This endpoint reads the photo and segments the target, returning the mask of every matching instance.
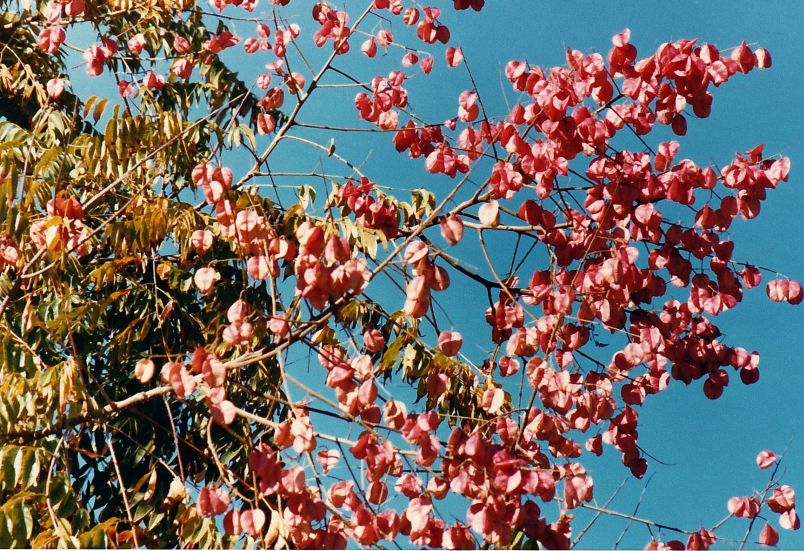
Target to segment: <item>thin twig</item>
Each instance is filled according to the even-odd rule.
[[[651,480],[653,476],[652,474],[647,480],[641,492],[636,504],[633,512],[633,516],[637,515],[639,508],[640,508],[646,492]],[[625,526],[623,530],[614,544],[612,549],[617,549],[622,540],[627,533],[634,519],[629,519]]]
[[[570,549],[575,548],[585,534],[595,523],[603,513],[598,511],[584,528],[580,530],[580,531],[572,543]],[[613,494],[608,499],[604,504],[602,508],[607,508],[626,484],[628,480],[626,477],[615,490]]]
[[[120,491],[131,530],[134,544],[135,547],[140,547],[135,524],[131,512],[126,489],[121,473],[114,449],[111,434],[108,435],[108,444],[111,457],[118,481]]]

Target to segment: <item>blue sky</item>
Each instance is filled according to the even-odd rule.
[[[801,66],[804,2],[733,3],[729,2],[537,2],[530,0],[489,0],[482,13],[454,13],[444,1],[444,19],[452,29],[452,44],[462,46],[488,112],[502,116],[515,96],[500,75],[507,60],[520,58],[544,67],[563,63],[565,48],[607,53],[612,35],[629,26],[640,58],[651,54],[661,42],[695,37],[725,49],[746,41],[753,47],[766,47],[773,56],[773,68],[735,77],[715,91],[712,115],[706,120],[690,119],[687,136],[681,139],[679,158],[689,158],[702,165],[712,162],[722,167],[736,154],[764,142],[768,154],[779,153],[792,158],[791,180],[770,193],[757,220],[736,222],[731,229],[736,258],[769,267],[795,279],[804,280],[801,224],[803,208],[801,122],[804,79]],[[670,389],[648,401],[640,419],[640,445],[668,466],[652,461],[644,481],[632,480],[615,450],[608,448],[602,459],[585,462],[595,481],[595,498],[603,504],[625,478],[630,479],[610,507],[630,514],[649,476],[651,481],[641,501],[639,516],[683,528],[709,527],[726,515],[726,499],[764,488],[769,472],[757,470],[753,459],[761,449],[786,450],[782,480],[804,493],[804,443],[800,429],[804,390],[801,359],[804,322],[800,308],[770,302],[765,295],[763,287],[747,292],[743,305],[716,318],[728,344],[761,352],[761,380],[754,386],[744,387],[735,375],[721,398],[713,403],[704,397],[700,381],[687,387],[675,380]],[[425,174],[421,162],[395,153],[388,134],[348,134],[312,131],[306,134],[326,144],[333,137],[338,153],[360,165],[372,180],[406,189],[428,187],[440,198],[450,191],[455,181]],[[414,110],[427,121],[439,121],[454,116],[459,92],[472,88],[464,69],[447,70],[443,63],[443,48],[437,47],[434,73],[427,79],[418,75],[406,83]],[[464,351],[471,360],[480,361],[488,342],[488,327],[482,318],[486,299],[466,300],[477,289],[455,274],[452,288],[438,297],[450,317],[444,323],[465,333]],[[299,121],[361,126],[351,101],[356,90],[332,90],[304,107]],[[309,149],[282,145],[272,166],[274,170],[308,171],[323,163],[328,170],[343,172],[331,159]],[[335,63],[340,68],[367,78],[399,67],[400,51],[394,51],[365,65],[355,42],[353,54]],[[610,547],[622,531],[623,522],[601,519],[581,543],[585,547]],[[305,31],[302,44],[307,53],[314,22],[309,17],[310,2],[298,0],[289,7]],[[644,526],[633,525],[620,547],[642,547],[650,537]],[[781,531],[782,547],[804,548],[803,533]],[[727,537],[741,537],[747,523],[731,519],[719,533]],[[255,74],[253,60],[243,60],[240,51],[228,58],[247,75]],[[462,244],[460,250],[481,265],[476,246]],[[236,174],[247,169],[245,157],[233,156],[231,162]],[[501,262],[510,257],[510,243],[501,243],[496,250]],[[239,23],[234,26],[245,37],[253,34],[252,24]],[[318,67],[329,49],[311,54],[311,65]],[[309,380],[320,380],[316,360],[312,360]],[[670,135],[658,131],[650,137],[654,144]],[[393,26],[399,37],[411,38],[401,25]],[[366,30],[379,30],[381,21],[369,21]],[[73,81],[78,88],[91,84],[81,76]],[[350,0],[346,6],[356,15],[358,6]],[[462,517],[461,505],[455,504],[453,514]],[[388,300],[401,308],[400,295]],[[578,519],[576,532],[586,523]],[[336,77],[324,82],[345,82]]]

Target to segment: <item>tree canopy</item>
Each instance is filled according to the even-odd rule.
[[[676,40],[639,54],[628,29],[614,36],[606,55],[568,49],[563,66],[541,67],[528,60],[506,61],[501,79],[514,100],[507,113],[488,113],[471,69],[441,11],[482,11],[485,0],[456,0],[429,7],[407,0],[350,0],[344,3],[238,0],[28,0],[3,2],[0,26],[0,547],[304,547],[569,548],[584,535],[581,511],[659,528],[645,543],[651,549],[704,549],[715,543],[776,545],[778,529],[799,529],[794,490],[781,479],[782,454],[765,449],[756,462],[771,475],[763,491],[724,499],[723,521],[713,526],[671,526],[598,504],[585,461],[604,453],[617,455],[630,477],[645,477],[653,458],[639,443],[639,415],[657,393],[683,384],[715,401],[731,385],[758,382],[760,354],[729,340],[716,325],[718,314],[739,307],[748,289],[763,288],[771,302],[801,303],[801,284],[736,253],[729,229],[734,219],[752,220],[790,172],[790,159],[758,147],[714,165],[683,158],[688,120],[708,118],[720,86],[738,86],[741,75],[772,66],[770,52],[744,42],[724,50],[699,40]],[[439,194],[401,173],[368,174],[339,144],[367,134],[378,147],[452,184]],[[455,105],[436,119],[420,114],[429,97],[408,90],[438,89],[440,69],[463,72],[467,89],[454,91]],[[438,298],[450,294],[484,307],[485,331],[462,330],[461,312],[447,312]],[[332,110],[333,120],[305,119],[305,106],[316,101]],[[741,541],[720,535],[726,521],[745,525]],[[98,83],[90,95],[72,84],[84,75]],[[309,172],[296,159],[320,156],[320,168]],[[379,57],[394,70],[377,74]]]

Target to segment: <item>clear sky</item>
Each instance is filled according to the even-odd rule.
[[[534,0],[488,0],[484,12],[455,14],[444,1],[444,20],[452,27],[452,44],[462,46],[489,114],[503,115],[514,96],[500,75],[507,60],[520,58],[544,67],[563,63],[565,48],[607,53],[612,35],[629,26],[640,58],[651,54],[661,42],[695,37],[725,49],[746,41],[753,47],[766,47],[773,56],[773,68],[735,77],[715,91],[712,116],[705,120],[690,119],[687,136],[681,139],[679,158],[689,158],[700,164],[724,165],[736,154],[764,142],[767,154],[780,153],[792,158],[791,180],[770,193],[758,219],[747,222],[738,219],[730,231],[736,245],[735,258],[768,267],[795,279],[804,280],[801,221],[804,210],[802,130],[804,75],[802,71],[804,2],[538,2]],[[648,479],[638,516],[686,528],[710,527],[727,514],[726,499],[764,488],[769,471],[758,471],[753,460],[762,448],[785,453],[783,480],[804,495],[804,442],[802,438],[804,309],[769,302],[762,288],[747,292],[745,301],[737,309],[716,318],[728,344],[761,352],[761,381],[746,388],[735,375],[719,401],[706,400],[699,381],[688,387],[674,380],[669,390],[650,399],[640,418],[640,445],[667,466],[652,460],[645,480],[632,479],[612,448],[606,448],[603,459],[584,462],[595,481],[596,501],[604,503],[625,478],[629,480],[610,507],[631,513]],[[412,161],[392,150],[391,135],[347,135],[311,131],[323,144],[334,137],[339,154],[363,165],[364,173],[378,182],[405,188],[428,187],[440,198],[450,190],[455,181],[425,174],[420,160]],[[439,121],[454,116],[459,92],[471,88],[465,71],[444,69],[442,48],[436,48],[436,67],[428,80],[418,76],[407,83],[413,109],[427,121]],[[489,332],[483,317],[485,299],[471,300],[471,293],[480,290],[454,274],[453,288],[438,297],[449,316],[447,322],[466,335],[466,355],[475,361],[482,359]],[[369,127],[355,117],[352,88],[339,96],[337,91],[305,106],[299,120]],[[305,148],[283,146],[272,169],[308,171],[323,161],[328,169],[338,166]],[[368,77],[399,67],[400,52],[395,51],[366,68],[357,52],[338,62],[338,67]],[[582,542],[584,547],[609,547],[618,538],[624,524],[601,519]],[[306,52],[314,24],[309,15],[310,2],[297,0],[299,18]],[[641,547],[651,538],[644,526],[634,525],[622,541],[621,547]],[[780,531],[782,547],[804,549],[804,533]],[[740,538],[748,523],[731,519],[719,534]],[[237,61],[229,56],[248,76],[255,70],[251,60]],[[252,36],[252,24],[236,24],[241,35]],[[328,50],[311,55],[310,62],[316,68]],[[311,362],[311,380],[321,380],[316,361]],[[354,17],[363,2],[346,2]],[[233,161],[236,174],[246,169],[245,161]],[[456,505],[452,515],[462,518],[465,510]],[[88,86],[85,78],[75,78],[76,87]],[[510,257],[510,250],[500,247],[500,258]]]

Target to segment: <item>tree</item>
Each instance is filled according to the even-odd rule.
[[[742,73],[772,66],[769,52],[744,43],[727,51],[691,39],[671,42],[640,58],[627,29],[615,36],[607,56],[567,50],[565,66],[548,68],[510,60],[503,75],[517,98],[508,113],[488,113],[470,67],[438,8],[397,0],[350,1],[346,7],[275,0],[259,9],[254,0],[213,0],[211,8],[189,0],[5,2],[0,37],[0,116],[0,467],[0,544],[7,546],[293,546],[570,547],[586,530],[577,522],[585,510],[661,529],[649,548],[705,548],[719,542],[777,544],[776,528],[799,529],[794,490],[781,481],[781,455],[762,450],[756,464],[773,472],[763,492],[730,498],[716,527],[678,527],[597,506],[585,462],[607,449],[638,479],[647,473],[650,454],[638,444],[639,412],[670,385],[693,384],[715,401],[735,377],[748,386],[759,380],[759,355],[725,339],[714,318],[742,302],[744,290],[762,286],[763,269],[737,258],[728,231],[735,218],[755,219],[768,192],[788,179],[790,160],[757,147],[717,168],[681,158],[688,119],[709,116],[716,88]],[[377,148],[391,149],[451,184],[449,192],[392,189],[405,175],[366,174],[341,144],[369,135]],[[409,80],[439,87],[434,66],[462,71],[468,83],[445,122],[429,121],[411,109],[429,98],[408,96]],[[462,334],[438,298],[453,292],[487,305],[485,331]],[[801,284],[773,274],[765,287],[771,301],[801,303]],[[304,110],[317,101],[354,123],[305,123]],[[731,542],[718,529],[744,518],[745,536]],[[481,11],[484,0],[453,0],[446,9]],[[295,168],[312,150],[323,162],[310,173]],[[98,80],[89,96],[73,84],[83,73]],[[381,51],[392,72],[376,77]]]

